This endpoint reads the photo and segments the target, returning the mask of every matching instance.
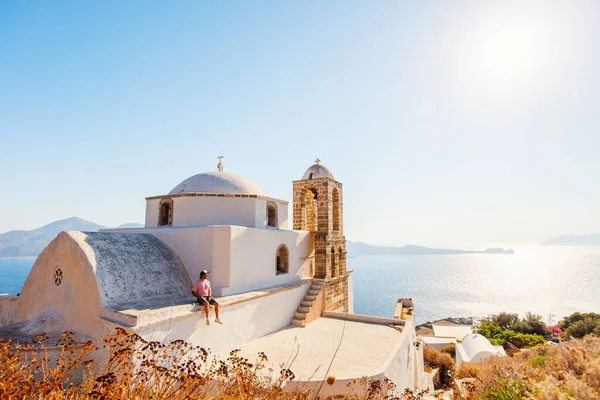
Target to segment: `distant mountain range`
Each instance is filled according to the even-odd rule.
[[[0,234],[0,258],[15,257],[27,257],[36,256],[62,231],[69,230],[94,232],[107,227],[93,223],[77,217],[72,217],[62,220],[56,221],[31,231],[15,230]],[[348,256],[352,257],[372,255],[388,255],[465,254],[481,253],[494,254],[514,254],[514,250],[510,249],[506,250],[498,248],[489,249],[482,251],[478,251],[447,249],[439,249],[410,245],[399,247],[389,247],[375,246],[360,242],[347,241],[347,248]],[[117,228],[137,228],[144,226],[136,223],[129,223],[118,226]]]
[[[541,245],[552,245],[557,246],[561,245],[568,246],[593,246],[600,245],[600,233],[593,233],[595,234],[579,235],[567,235],[561,236],[547,240],[541,243]]]
[[[86,231],[97,231],[101,229],[106,229],[107,227],[90,222],[77,217],[73,217],[56,221],[36,229],[28,231],[22,230],[13,230],[0,235],[0,257],[24,257],[37,256],[48,244],[52,240],[57,236],[59,232],[67,230]],[[128,228],[141,227],[144,225],[138,224],[130,223],[119,226],[119,228]]]
[[[460,254],[514,254],[514,249],[490,248],[482,251],[450,249],[439,249],[420,246],[410,245],[399,247],[389,247],[375,246],[360,242],[347,241],[347,253],[350,257],[374,255],[437,255]]]

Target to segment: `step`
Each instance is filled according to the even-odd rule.
[[[309,312],[309,307],[303,306],[299,306],[297,309],[298,312],[307,313]]]
[[[297,311],[295,312],[294,313],[294,318],[296,318],[300,320],[304,320],[308,314],[304,312],[301,312]]]
[[[313,303],[313,301],[302,300],[300,304],[302,305],[300,306],[307,307],[311,307]]]
[[[314,290],[310,289],[306,292],[310,295],[315,295],[315,296],[319,294],[319,290]]]
[[[291,325],[297,326],[300,327],[304,327],[305,325],[305,321],[303,320],[301,320],[294,318],[291,321]]]
[[[305,295],[304,297],[304,301],[311,301],[311,302],[315,300],[316,298],[316,296],[312,295]]]
[[[312,284],[309,289],[311,290],[315,290],[319,291],[321,289],[321,285]]]

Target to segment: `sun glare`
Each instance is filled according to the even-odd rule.
[[[556,71],[560,55],[559,46],[561,40],[556,35],[552,19],[546,16],[508,12],[497,13],[490,18],[480,20],[463,42],[458,62],[462,77],[473,90],[491,95],[499,96],[503,93],[514,94],[547,84],[549,79]]]

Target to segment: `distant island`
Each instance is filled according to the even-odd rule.
[[[348,255],[352,257],[374,255],[438,255],[461,254],[514,254],[514,249],[490,248],[482,251],[474,250],[444,249],[439,249],[413,245],[408,245],[400,247],[391,247],[375,246],[360,242],[347,241],[347,249]]]
[[[77,217],[72,217],[65,219],[56,221],[36,229],[28,231],[24,230],[15,230],[9,231],[0,235],[0,258],[27,257],[36,257],[48,244],[52,240],[62,231],[68,230],[91,231],[95,232],[101,229],[106,229],[107,227],[93,223]],[[141,224],[129,223],[120,226],[117,228],[127,228],[144,227]]]
[[[107,227],[76,217],[71,217],[63,220],[56,221],[36,229],[28,231],[22,230],[15,230],[0,234],[0,258],[27,257],[36,257],[61,231],[70,230],[95,232],[101,229],[107,229]],[[347,241],[347,251],[349,257],[373,255],[433,255],[456,254],[515,254],[513,249],[492,248],[481,251],[449,249],[440,249],[411,245],[399,247],[390,247],[376,246],[361,242]],[[127,223],[116,228],[136,228],[143,227],[143,224]]]
[[[580,235],[565,235],[550,239],[545,241],[541,243],[541,245],[548,246],[596,246],[600,245],[600,233],[592,233],[594,234]]]

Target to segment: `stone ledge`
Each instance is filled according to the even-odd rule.
[[[351,321],[374,324],[403,327],[406,323],[404,321],[381,317],[365,315],[348,313],[331,311],[323,311],[322,317],[332,318],[337,319],[341,319]]]
[[[197,314],[203,313],[203,308],[193,301],[191,293],[190,295],[190,303],[156,309],[132,310],[114,311],[103,309],[101,315],[105,320],[122,325],[129,328],[137,328],[169,320],[178,319]],[[311,279],[305,279],[298,283],[276,286],[255,291],[233,295],[220,297],[215,297],[221,309],[275,294],[304,286],[310,286]]]

